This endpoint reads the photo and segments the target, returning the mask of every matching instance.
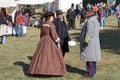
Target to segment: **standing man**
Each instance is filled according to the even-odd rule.
[[[75,28],[75,18],[76,16],[74,10],[73,12],[71,7],[67,12],[66,17],[68,21],[69,29],[70,30],[75,30],[76,26]]]
[[[20,10],[18,17],[17,15],[16,20],[18,28],[17,35],[18,37],[22,37],[23,35],[23,26],[25,25],[24,20],[24,16],[23,16],[21,11]]]
[[[56,29],[57,32],[59,37],[60,37],[61,40],[60,45],[62,50],[63,56],[64,57],[65,56],[65,52],[69,52],[69,47],[68,42],[70,39],[68,32],[67,26],[68,27],[66,23],[63,18],[63,12],[60,10],[59,10],[56,12],[57,16],[56,14],[57,17],[54,21],[54,22]]]
[[[17,7],[15,12],[14,19],[15,24],[16,22],[16,18],[19,14],[19,9]]]
[[[81,44],[80,49],[81,47],[80,56],[81,60],[86,62],[86,67],[87,73],[84,75],[88,77],[93,77],[96,73],[96,62],[101,60],[101,51],[100,47],[99,34],[99,27],[100,25],[98,21],[94,11],[92,9],[88,9],[90,10],[87,10],[87,14],[88,18],[86,26],[84,27],[86,27],[85,31],[87,32],[82,31],[80,31],[84,33],[81,33],[81,39],[83,40],[80,40],[80,43],[85,42],[85,43],[87,42],[88,44],[84,46],[84,44]],[[85,37],[82,37],[83,36]],[[83,38],[85,39],[82,39]]]

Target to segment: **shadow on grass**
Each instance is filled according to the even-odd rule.
[[[21,61],[17,62],[14,62],[14,65],[17,65],[22,67],[23,69],[24,75],[28,76],[29,77],[42,78],[48,78],[53,77],[55,76],[43,75],[36,75],[38,74],[32,75],[28,73],[29,66],[30,65],[23,62],[19,62]],[[32,57],[31,56],[27,56],[30,61],[32,60]],[[56,76],[54,77],[58,77],[60,76]]]
[[[69,34],[74,38],[75,41],[79,42],[80,40],[80,33],[73,33]]]
[[[17,65],[22,67],[23,69],[24,75],[29,77],[42,78],[46,78],[57,77],[61,77],[59,76],[55,76],[43,75],[36,75],[38,74],[32,75],[28,73],[29,65],[23,62],[15,62],[14,65]]]
[[[68,72],[75,73],[77,73],[81,75],[83,75],[87,72],[85,70],[81,70],[77,68],[70,66],[72,65],[66,64],[66,68]],[[29,58],[27,59],[32,60],[32,57],[30,56],[27,57]]]
[[[101,49],[106,50],[109,52],[113,53],[114,54],[120,54],[120,29],[115,29],[111,30],[104,30],[100,32],[100,39],[101,45]]]
[[[111,29],[105,30],[101,30],[100,33],[100,40],[101,48],[102,50],[106,50],[108,52],[115,54],[120,54],[120,29],[118,28],[113,28]],[[80,33],[72,33],[71,35],[75,40],[75,41],[79,42],[80,40]]]
[[[14,65],[17,65],[22,67],[23,69],[24,75],[28,76],[29,77],[34,77],[38,78],[36,77],[40,78],[44,78],[57,77],[63,77],[61,76],[55,76],[45,75],[41,75],[37,74],[39,75],[35,74],[37,75],[32,75],[28,73],[29,65],[23,62],[19,61],[20,62],[14,62]],[[77,68],[73,67],[70,65],[66,64],[66,68],[68,72],[75,73],[77,73],[81,75],[83,75],[87,72],[85,70],[81,70]],[[27,57],[29,58],[27,59],[32,60],[32,57],[30,56]]]
[[[104,25],[106,26],[116,28],[118,28],[118,26],[113,25],[115,26],[111,25]]]
[[[29,65],[23,62],[19,62],[21,61],[17,62],[14,62],[14,65],[17,65],[22,67],[23,69],[24,75],[29,76],[29,74],[27,73],[29,66]]]
[[[67,71],[73,73],[77,73],[81,75],[85,75],[86,71],[84,70],[79,69],[75,67],[73,67],[70,65],[66,64]]]

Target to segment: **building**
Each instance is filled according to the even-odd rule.
[[[60,9],[64,12],[68,12],[67,11],[71,6],[72,2],[73,3],[75,8],[76,4],[80,4],[81,2],[81,8],[82,6],[82,0],[55,0],[56,3],[55,4],[51,3],[50,5],[50,9],[51,11],[55,10]]]

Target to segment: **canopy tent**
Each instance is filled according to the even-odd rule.
[[[49,2],[49,3],[55,0],[20,0],[16,2],[18,3],[16,4],[19,4],[30,5],[34,5],[47,3]]]
[[[16,7],[17,5],[18,4],[14,1],[16,0],[0,0],[0,7]]]

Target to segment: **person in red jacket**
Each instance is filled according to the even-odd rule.
[[[23,36],[23,27],[25,23],[24,22],[24,15],[23,17],[22,12],[19,12],[19,14],[16,18],[16,22],[18,27],[17,35],[18,37]]]

